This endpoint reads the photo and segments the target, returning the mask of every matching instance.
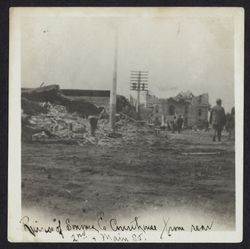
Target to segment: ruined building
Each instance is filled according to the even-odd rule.
[[[164,99],[148,94],[146,96],[146,101],[145,106],[143,109],[146,114],[147,112],[147,117],[143,116],[150,122],[161,123],[171,122],[174,118],[174,116],[182,115],[184,118],[184,125],[187,127],[192,127],[195,125],[199,127],[203,127],[206,123],[208,119],[208,114],[210,106],[209,101],[209,97],[207,93],[202,94],[198,96],[194,96],[191,92],[180,92],[177,96]],[[150,110],[150,115],[148,115],[148,110]]]

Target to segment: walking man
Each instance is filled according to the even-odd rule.
[[[225,124],[225,111],[223,107],[220,105],[222,105],[222,101],[221,99],[217,99],[216,104],[217,105],[213,107],[211,111],[210,118],[210,124],[212,124],[214,130],[213,141],[216,141],[216,136],[218,139],[218,141],[221,141],[221,133]]]
[[[182,116],[180,114],[177,120],[177,127],[178,133],[181,133],[184,120]]]
[[[172,121],[172,131],[174,134],[177,129],[177,118],[175,114],[174,117]]]

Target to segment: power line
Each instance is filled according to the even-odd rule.
[[[136,71],[132,70],[130,76],[130,90],[133,91],[137,91],[137,97],[136,110],[138,115],[138,119],[140,119],[140,92],[143,91],[148,91],[148,72],[146,71]]]

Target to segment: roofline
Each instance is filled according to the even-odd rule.
[[[96,97],[110,97],[110,90],[98,90],[82,89],[61,89],[62,92],[67,96],[77,96]]]

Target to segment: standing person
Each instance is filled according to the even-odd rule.
[[[171,122],[167,121],[167,125],[168,131],[171,131]]]
[[[99,106],[98,111],[95,115],[89,115],[88,117],[90,125],[91,135],[94,136],[95,136],[95,132],[97,128],[98,122],[98,120],[104,118],[108,118],[108,115],[104,107],[100,107]]]
[[[89,119],[91,134],[93,136],[95,136],[95,132],[97,128],[98,120],[98,116],[94,115],[91,115],[87,118]]]
[[[205,122],[205,132],[208,132],[209,130],[209,121],[207,119]]]
[[[235,136],[235,108],[234,106],[231,110],[230,119],[228,130],[229,134],[229,139],[233,138],[234,140]]]
[[[177,127],[178,133],[180,133],[182,129],[184,119],[183,118],[180,114],[177,120]]]
[[[226,113],[225,119],[226,118],[225,126],[225,130],[229,133],[230,133],[230,128],[231,118],[231,114],[230,113]]]
[[[174,134],[177,128],[177,119],[175,115],[174,118],[172,122],[172,131]]]
[[[225,124],[225,111],[223,107],[220,105],[222,105],[222,101],[221,99],[217,99],[216,104],[217,105],[213,107],[211,111],[210,118],[210,122],[212,125],[214,130],[213,141],[216,141],[216,136],[218,139],[218,141],[221,141],[221,133],[223,128]]]

